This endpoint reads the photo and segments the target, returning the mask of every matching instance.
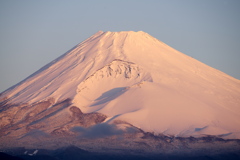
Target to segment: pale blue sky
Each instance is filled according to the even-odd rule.
[[[153,36],[176,49],[198,60],[222,71],[240,80],[240,1],[238,0],[100,0],[41,0],[37,1],[31,0],[0,0],[0,73],[1,77],[0,84],[0,92],[1,92],[22,80],[52,60],[63,54],[74,46],[100,30],[107,31],[137,31],[141,30],[148,33]]]

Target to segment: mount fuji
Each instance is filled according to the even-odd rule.
[[[73,145],[73,139],[85,139],[77,146],[90,146],[86,139],[90,139],[108,138],[113,136],[138,134],[138,138],[150,133],[154,136],[192,138],[197,139],[205,137],[215,137],[225,140],[240,139],[240,81],[222,72],[204,64],[174,49],[146,33],[141,31],[105,32],[99,31],[58,58],[48,64],[19,83],[0,94],[0,148],[27,145],[30,149],[34,145],[45,147],[51,142],[51,147],[62,146],[64,139]]]

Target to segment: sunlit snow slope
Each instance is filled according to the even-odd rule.
[[[63,55],[42,68],[38,71],[18,84],[12,87],[1,94],[0,99],[5,105],[22,104],[31,104],[51,98],[55,103],[70,99],[73,106],[80,108],[84,113],[97,112],[104,114],[108,117],[107,123],[110,123],[117,119],[125,121],[145,131],[153,132],[157,134],[162,133],[166,135],[183,136],[192,136],[215,135],[225,138],[240,138],[240,81],[206,65],[188,56],[181,53],[142,31],[136,32],[131,31],[127,32],[104,32],[100,31],[98,32]]]

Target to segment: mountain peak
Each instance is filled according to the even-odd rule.
[[[151,36],[147,33],[142,31],[124,31],[114,32],[108,31],[105,33],[109,34],[124,35],[138,36],[142,36],[144,35],[147,36],[145,35]]]
[[[130,33],[128,34],[132,33],[137,34],[135,33],[139,34],[144,33],[146,34],[146,32],[142,31],[105,31],[105,32],[101,30],[96,33],[120,33],[118,34],[123,33]]]
[[[137,39],[141,37],[138,36],[148,36],[152,37],[147,33],[142,31],[121,31],[117,32],[107,31],[106,32],[102,31],[99,31],[93,35],[94,37],[97,36],[111,36],[116,35],[112,38],[115,38],[123,36],[123,37],[130,36],[137,36],[139,37],[135,37],[137,41]]]

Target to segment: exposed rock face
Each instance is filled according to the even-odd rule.
[[[56,129],[51,132],[52,135],[58,135],[63,136],[70,135],[74,135],[74,134],[71,130],[74,126],[89,127],[98,124],[102,122],[107,118],[105,115],[98,113],[88,113],[84,114],[80,109],[75,106],[72,106],[68,109],[72,112],[70,120],[71,119],[67,124]]]
[[[5,136],[9,134],[13,136],[23,137],[24,135],[33,130],[41,130],[54,135],[59,135],[64,136],[73,134],[69,129],[74,126],[78,126],[87,127],[103,122],[106,118],[106,116],[102,114],[98,113],[89,113],[85,114],[78,108],[74,106],[71,106],[71,101],[70,99],[54,104],[53,98],[48,100],[30,105],[10,106],[9,105],[9,109],[0,113],[1,122],[1,126],[0,130],[1,136]]]
[[[98,113],[89,113],[83,114],[81,110],[75,106],[71,106],[73,107],[70,107],[70,112],[71,110],[72,114],[73,121],[77,121],[81,126],[88,127],[93,125],[98,124],[104,121],[107,117],[105,115]]]

